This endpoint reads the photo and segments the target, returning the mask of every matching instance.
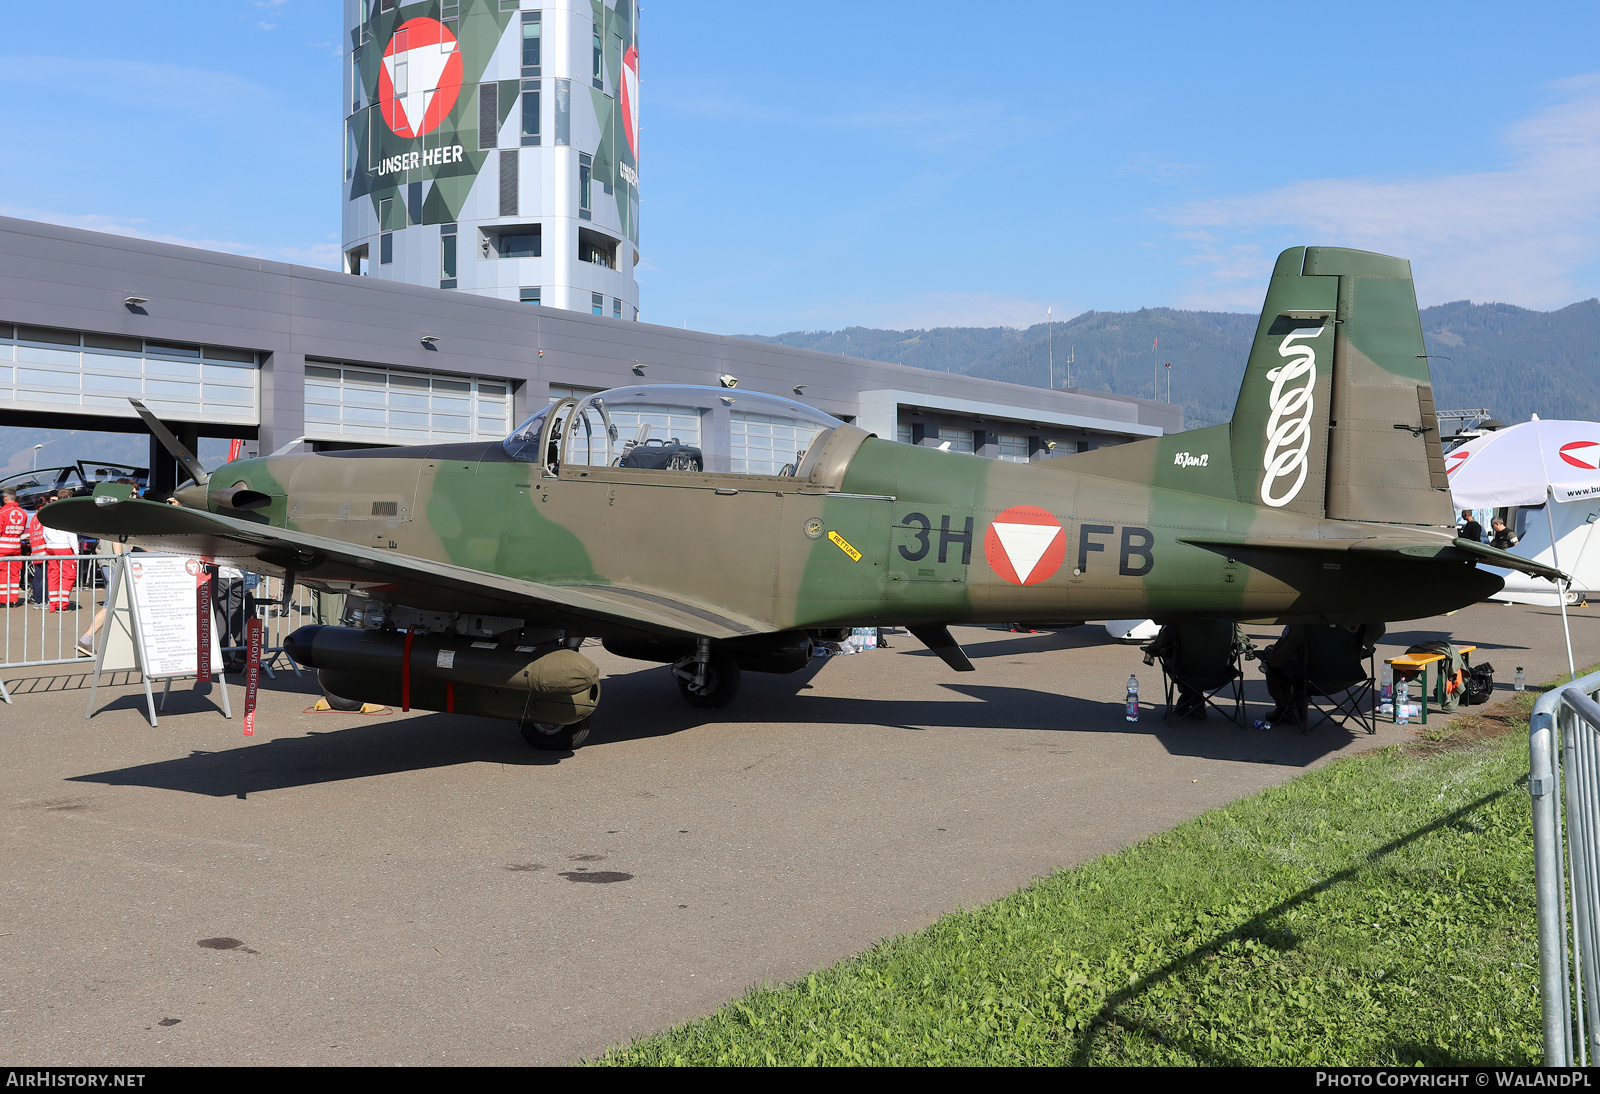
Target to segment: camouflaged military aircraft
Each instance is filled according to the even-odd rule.
[[[1502,586],[1476,563],[1555,572],[1456,534],[1409,262],[1375,253],[1317,247],[1288,249],[1277,259],[1231,423],[1022,465],[888,441],[789,399],[730,388],[647,385],[556,401],[501,441],[275,456],[233,463],[213,477],[166,435],[196,483],[177,494],[185,508],[106,496],[52,503],[41,518],[53,526],[282,574],[320,590],[354,594],[342,625],[304,626],[287,643],[332,697],[507,718],[538,748],[567,749],[582,743],[599,700],[599,670],[577,650],[588,636],[620,656],[667,663],[686,701],[701,708],[725,705],[745,671],[793,673],[811,660],[814,641],[853,626],[902,625],[957,671],[972,670],[948,625],[1022,620],[1061,623],[1134,617],[1349,623],[1417,618],[1474,603]]]

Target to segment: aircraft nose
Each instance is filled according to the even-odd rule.
[[[206,487],[192,484],[174,492],[173,496],[184,507],[203,510],[207,509],[208,492]]]

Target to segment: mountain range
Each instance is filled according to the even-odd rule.
[[[1149,308],[1131,312],[1087,312],[1069,320],[1022,329],[959,327],[898,331],[853,327],[839,331],[791,332],[773,336],[745,335],[761,341],[1043,387],[1050,385],[1052,352],[1055,385],[1166,399],[1182,404],[1191,428],[1229,420],[1258,318],[1253,314]],[[1600,420],[1600,300],[1591,299],[1548,313],[1503,304],[1460,301],[1423,309],[1421,319],[1439,409],[1483,409],[1508,425],[1531,417]]]

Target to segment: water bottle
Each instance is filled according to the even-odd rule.
[[[1392,666],[1385,662],[1380,674],[1379,702],[1378,713],[1382,715],[1392,715],[1394,711],[1394,678]]]
[[[1125,721],[1132,723],[1138,721],[1139,713],[1139,685],[1135,675],[1130,675],[1127,685],[1125,707]]]
[[[1252,722],[1253,728],[1260,730],[1271,730],[1272,724],[1269,720],[1263,719],[1259,719]]]
[[[1409,682],[1403,678],[1395,684],[1394,713],[1395,724],[1409,724],[1410,719]]]
[[[1515,671],[1513,685],[1514,691],[1521,692],[1525,690],[1526,677],[1524,667],[1519,665]]]

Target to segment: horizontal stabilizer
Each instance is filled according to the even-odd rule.
[[[1312,539],[1260,537],[1214,536],[1180,537],[1180,542],[1216,550],[1260,550],[1300,554],[1352,553],[1390,555],[1409,559],[1483,563],[1554,580],[1567,581],[1569,576],[1555,568],[1476,541],[1441,536],[1388,536],[1353,539]]]

